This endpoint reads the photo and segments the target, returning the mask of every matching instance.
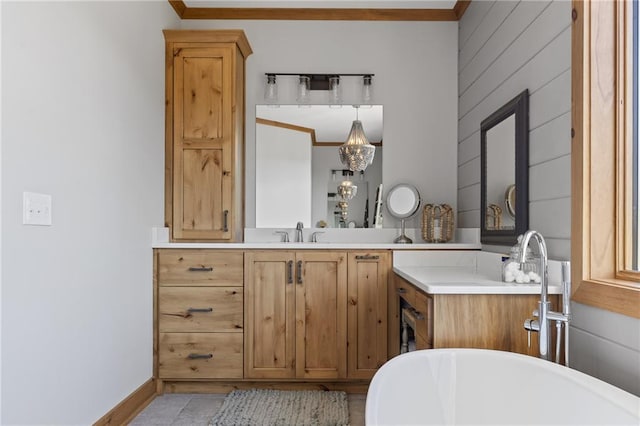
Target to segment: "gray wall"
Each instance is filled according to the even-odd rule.
[[[2,332],[2,413],[1,424],[30,424],[67,425],[92,424],[152,376],[152,269],[151,228],[163,224],[164,78],[164,42],[161,30],[178,24],[174,10],[165,2],[2,2],[2,153],[1,164],[2,196]],[[52,227],[22,226],[22,191],[42,192],[52,195]]]
[[[567,1],[473,1],[459,24],[459,73],[458,176],[458,226],[463,227],[480,227],[480,122],[524,89],[530,89],[530,156],[529,160],[530,194],[530,228],[538,230],[545,236],[551,259],[570,259],[571,191],[570,161],[571,63],[571,3]],[[573,367],[605,380],[634,393],[640,394],[640,320],[573,303],[574,315],[571,330],[571,359]],[[485,246],[486,250],[503,251],[508,248]]]

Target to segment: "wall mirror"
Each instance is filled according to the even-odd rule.
[[[528,171],[529,133],[528,90],[525,90],[481,122],[481,242],[487,244],[515,244],[518,235],[524,233],[528,228]]]
[[[364,172],[350,172],[339,160],[338,147],[345,142],[356,116],[356,109],[351,105],[276,105],[256,105],[256,228],[293,228],[297,222],[302,221],[306,227],[356,228],[373,227],[375,208],[376,190],[382,182],[382,163],[383,107],[379,105],[364,105],[359,107],[357,114],[369,141],[376,146],[374,161]],[[340,206],[339,185],[346,180],[356,187],[355,194],[349,201],[345,217]]]
[[[398,184],[389,190],[386,201],[386,206],[392,216],[401,220],[401,235],[393,241],[396,243],[412,243],[411,239],[405,235],[405,219],[406,219],[414,215],[420,206],[420,197],[418,191],[414,186],[407,184]]]

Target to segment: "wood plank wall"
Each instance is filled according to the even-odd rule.
[[[459,75],[458,170],[458,227],[480,227],[480,122],[527,87],[530,93],[530,189],[530,228],[536,229],[546,236],[550,257],[568,259],[570,255],[570,141],[571,79],[571,3],[566,1],[542,1],[528,2],[506,1],[473,1],[459,23]]]

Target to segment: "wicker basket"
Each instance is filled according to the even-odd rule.
[[[423,207],[422,226],[422,238],[427,242],[434,243],[447,242],[451,240],[453,236],[454,220],[454,216],[452,208],[447,204],[443,204],[439,205],[435,204],[428,204]]]

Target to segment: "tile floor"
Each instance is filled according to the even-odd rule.
[[[167,426],[171,425],[182,426],[206,426],[211,418],[222,406],[226,394],[164,394],[154,399],[129,425],[134,426]],[[364,426],[365,401],[366,394],[348,394],[350,423],[351,426]]]

